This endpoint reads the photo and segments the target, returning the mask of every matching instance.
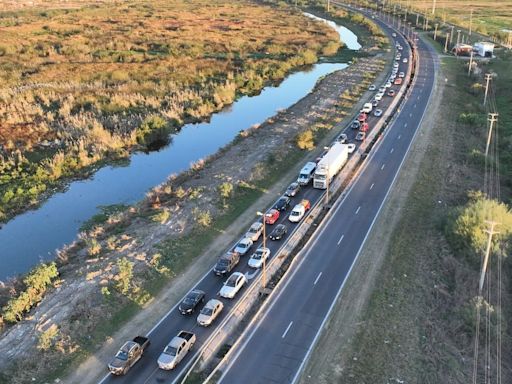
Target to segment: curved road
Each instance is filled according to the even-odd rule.
[[[418,40],[419,65],[416,73],[417,79],[400,113],[388,128],[388,132],[368,160],[365,168],[344,199],[337,205],[309,248],[299,255],[295,267],[260,321],[253,325],[254,329],[232,358],[219,382],[223,384],[252,384],[291,383],[296,381],[348,276],[392,186],[424,115],[433,88],[437,63],[435,55],[426,44]]]

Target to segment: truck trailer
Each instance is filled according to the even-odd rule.
[[[328,181],[330,181],[340,171],[347,161],[349,152],[348,149],[348,145],[336,142],[321,159],[316,168],[313,185],[316,189],[326,189]]]

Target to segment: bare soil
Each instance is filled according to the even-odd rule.
[[[133,262],[138,284],[154,266],[155,255],[159,252],[157,246],[170,238],[179,238],[189,233],[196,225],[196,212],[210,212],[213,220],[224,211],[217,188],[223,182],[251,184],[265,176],[263,168],[270,153],[278,159],[294,149],[297,134],[313,126],[335,124],[348,113],[339,107],[342,94],[362,83],[366,73],[378,73],[384,65],[381,57],[362,58],[346,69],[330,74],[320,81],[312,92],[290,108],[258,126],[241,133],[239,138],[211,158],[193,166],[193,170],[174,177],[148,194],[148,198],[125,212],[112,218],[106,224],[86,233],[60,255],[61,282],[58,288],[51,292],[31,314],[29,318],[5,330],[0,340],[1,368],[10,375],[10,383],[25,383],[46,374],[49,365],[73,353],[82,353],[79,338],[95,330],[98,325],[108,319],[114,321],[100,289],[117,280],[118,269],[115,262],[122,256]],[[293,178],[300,168],[299,163],[291,166],[288,175],[263,192],[262,196],[217,237],[209,247],[163,289],[158,296],[143,303],[143,309],[104,343],[93,346],[97,351],[65,381],[71,383],[94,383],[104,371],[104,364],[122,341],[134,335],[147,332],[191,287],[191,282],[196,281],[211,268],[217,256],[255,219],[254,212],[270,204]],[[57,350],[42,353],[35,349],[40,333],[55,324],[60,328],[60,339]],[[86,246],[93,238],[101,245],[99,256],[91,257]],[[155,223],[150,216],[166,210],[171,216],[162,223]],[[18,364],[15,371],[7,371],[7,364],[14,361]],[[337,132],[328,132],[323,141],[331,139]],[[25,361],[39,361],[36,365],[25,366]],[[184,192],[183,196],[176,194],[180,186]],[[115,237],[114,246],[109,249],[111,238]],[[121,227],[122,234],[115,232]]]

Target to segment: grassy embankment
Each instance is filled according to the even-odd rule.
[[[208,245],[223,230],[277,180],[287,173],[288,169],[305,157],[306,153],[291,145],[286,152],[281,151],[278,155],[269,154],[265,164],[259,164],[260,169],[266,170],[249,184],[243,183],[237,186],[222,214],[218,216],[207,226],[198,225],[192,232],[181,238],[165,241],[158,246],[159,257],[155,259],[154,268],[133,280],[145,282],[137,288],[137,293],[124,296],[117,290],[114,283],[104,293],[104,305],[108,306],[108,316],[102,315],[102,320],[91,328],[90,318],[77,316],[66,330],[57,335],[51,347],[44,351],[42,360],[18,363],[9,371],[3,373],[8,377],[18,377],[21,383],[23,378],[37,373],[37,378],[50,379],[60,376],[78,361],[95,351],[95,347],[127,321],[161,290],[173,278],[181,273]],[[329,130],[346,115],[375,74],[367,73],[360,85],[355,87],[345,94],[336,109],[318,118],[311,128],[313,139],[313,147],[321,142],[323,137],[329,134]],[[151,202],[147,201],[141,205],[143,209],[134,215],[137,220],[153,220],[159,209],[151,209]],[[121,222],[107,227],[103,237],[112,237],[123,232],[127,222]],[[73,334],[72,345],[77,348],[61,350],[63,336]],[[49,372],[41,371],[41,365],[52,366],[56,368]],[[103,223],[107,216],[95,218],[97,225]],[[100,257],[104,251],[100,249],[93,257]],[[198,198],[186,194],[183,198]],[[82,329],[88,329],[86,337]],[[191,175],[196,171],[190,171]]]
[[[43,195],[60,186],[63,179],[77,176],[82,177],[104,162],[127,157],[129,151],[163,144],[169,132],[187,123],[203,119],[232,102],[240,95],[257,93],[266,83],[279,81],[292,70],[317,61],[317,55],[334,55],[339,47],[336,33],[323,25],[309,22],[298,13],[267,5],[227,0],[213,5],[202,0],[161,2],[152,0],[143,2],[126,2],[122,4],[76,2],[76,8],[28,8],[21,10],[1,9],[0,18],[3,39],[0,43],[0,188],[0,220],[6,220],[14,214],[38,203]],[[59,4],[47,3],[45,7]]]
[[[349,345],[330,345],[332,354],[325,365],[316,361],[316,370],[307,372],[311,377],[334,378],[343,383],[397,382],[416,383],[466,383],[471,380],[473,365],[473,346],[475,334],[476,302],[481,253],[474,251],[468,243],[468,239],[454,233],[454,220],[472,200],[468,191],[482,190],[484,181],[484,167],[483,154],[486,136],[486,113],[482,105],[483,96],[482,89],[473,85],[484,81],[481,76],[467,77],[467,61],[446,58],[442,60],[442,79],[447,81],[429,143],[413,184],[405,202],[385,253],[383,266],[379,271],[370,298],[355,325],[356,335]],[[496,102],[499,113],[501,192],[502,200],[510,204],[512,159],[510,155],[510,146],[512,135],[512,114],[508,104],[512,96],[512,55],[508,52],[498,52],[498,58],[483,66],[484,72],[496,72]],[[509,275],[512,270],[511,262],[505,258],[503,266],[503,312],[502,381],[509,382],[512,378],[510,344],[512,340],[510,325],[512,290]],[[491,375],[495,378],[495,341],[496,311],[492,307],[491,324]],[[480,337],[479,377],[484,372],[483,353],[485,343],[483,322]],[[326,332],[335,340],[341,329],[330,329]],[[331,322],[342,315],[344,308],[340,307]],[[496,271],[497,256],[491,259],[492,270]],[[478,236],[486,235],[479,231]]]

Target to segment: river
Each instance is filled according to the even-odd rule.
[[[36,209],[17,216],[0,229],[0,280],[26,272],[39,262],[51,260],[55,257],[55,251],[75,239],[82,224],[99,211],[99,207],[115,204],[131,204],[143,198],[145,193],[152,187],[161,183],[171,174],[176,174],[189,168],[191,164],[214,153],[220,148],[231,142],[239,132],[255,124],[261,123],[281,109],[285,109],[292,105],[311,91],[318,79],[334,71],[347,67],[347,63],[319,63],[306,70],[292,73],[278,86],[266,86],[258,96],[243,96],[230,106],[213,115],[209,122],[184,125],[180,131],[172,135],[170,145],[154,152],[133,154],[128,164],[121,166],[106,166],[100,169],[89,179],[72,182],[65,191],[56,193]],[[357,41],[357,36],[343,26],[306,14],[309,17],[323,21],[335,28],[348,49],[357,50],[361,47]]]

